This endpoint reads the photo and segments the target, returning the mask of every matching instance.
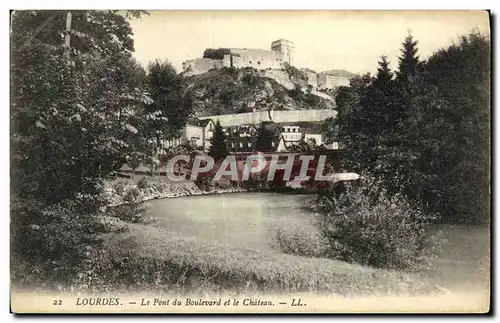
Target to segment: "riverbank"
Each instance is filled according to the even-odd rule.
[[[104,197],[110,207],[116,206],[133,202],[136,203],[159,199],[166,199],[191,196],[196,196],[248,192],[248,189],[235,187],[217,187],[207,190],[202,190],[194,182],[168,183],[158,180],[150,179],[148,180],[142,180],[137,183],[133,183],[120,181],[108,182],[104,189]]]
[[[107,275],[104,279],[117,285],[126,285],[128,291],[147,292],[168,292],[183,295],[190,295],[194,293],[210,294],[228,292],[241,295],[269,293],[278,294],[313,292],[320,292],[344,296],[391,295],[421,295],[438,294],[442,292],[436,285],[409,273],[372,268],[331,259],[297,256],[271,250],[266,250],[222,243],[213,240],[190,236],[170,230],[137,224],[128,224],[129,230],[125,233],[112,233],[105,236],[106,255]],[[135,278],[134,283],[130,285],[120,280],[113,270],[118,263],[130,275]]]

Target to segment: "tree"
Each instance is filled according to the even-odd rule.
[[[175,137],[179,135],[179,131],[186,125],[188,119],[193,112],[193,103],[192,98],[189,92],[184,92],[182,87],[183,79],[182,75],[178,75],[174,67],[167,61],[161,61],[157,60],[148,64],[148,72],[146,78],[146,83],[150,95],[154,102],[152,104],[145,107],[144,115],[145,121],[144,130],[151,138],[155,138],[159,142],[160,139],[167,139]]]
[[[229,55],[230,53],[230,49],[228,48],[217,48],[219,49],[206,48],[203,54],[203,58],[207,58],[216,59],[222,60],[223,59],[225,55]]]
[[[353,84],[350,89],[341,88],[336,98],[339,113],[335,125],[330,128],[336,137],[345,146],[343,165],[353,171],[368,171],[381,180],[389,195],[403,194],[412,202],[424,207],[426,212],[439,214],[444,221],[455,223],[488,223],[489,205],[489,142],[490,100],[489,95],[490,73],[489,64],[490,44],[488,38],[472,32],[468,37],[462,37],[459,43],[438,51],[425,62],[418,62],[416,41],[410,36],[404,42],[397,77],[393,79],[386,59],[381,59],[376,77],[370,82]]]
[[[375,78],[365,77],[365,81],[357,79],[350,89],[340,89],[336,98],[339,111],[337,122],[337,139],[345,146],[343,165],[351,171],[361,173],[368,172],[383,182],[389,194],[403,194],[415,203],[420,203],[430,196],[434,189],[433,181],[435,177],[431,165],[438,151],[439,130],[441,123],[431,117],[447,104],[437,97],[436,88],[426,84],[420,74],[412,71],[408,64],[400,64],[401,70],[397,72],[398,77],[394,81],[392,71],[388,68],[389,63],[385,57],[381,57]],[[407,55],[400,59],[401,62],[417,62],[413,59],[417,50],[415,41],[408,36],[401,51]]]
[[[258,136],[256,142],[256,150],[264,152],[268,152],[273,151],[277,148],[275,144],[280,137],[280,128],[276,123],[272,122],[262,122],[259,129]]]
[[[380,87],[388,87],[393,79],[393,74],[389,67],[389,61],[387,60],[387,56],[383,55],[380,61],[378,61],[379,66],[377,69],[377,73],[376,77],[374,81],[374,85]]]
[[[87,31],[89,40],[78,42],[79,35],[72,36],[76,48],[65,49],[61,43],[53,46],[50,42],[55,40],[52,34],[61,30],[67,16],[61,12],[22,11],[15,14],[12,27],[11,100],[11,134],[13,151],[12,172],[17,180],[13,188],[19,197],[32,197],[48,203],[56,203],[67,198],[73,198],[80,193],[96,193],[97,185],[125,161],[130,139],[137,135],[137,121],[134,115],[135,107],[149,100],[136,81],[132,84],[128,83],[131,79],[122,77],[130,68],[132,43],[130,43],[131,30],[121,15],[106,12],[80,11],[74,14],[77,18],[74,26]],[[83,23],[87,20],[97,19],[99,23]],[[95,46],[84,47],[87,41],[93,42]],[[102,36],[103,28],[108,31],[106,36]],[[38,19],[48,15],[47,20]]]
[[[135,179],[135,171],[141,164],[141,156],[142,158],[145,157],[137,153],[133,153],[128,162],[128,164],[132,169],[132,179]]]
[[[214,128],[214,132],[212,137],[210,140],[210,148],[208,154],[216,160],[225,158],[228,154],[228,150],[226,140],[226,136],[221,125],[219,120],[217,120]]]
[[[419,42],[414,40],[412,35],[409,33],[402,45],[401,55],[399,58],[399,62],[397,76],[400,82],[406,82],[411,77],[415,76],[418,70],[419,64],[419,57],[417,54],[418,50],[417,46]]]
[[[350,82],[350,87],[341,87],[338,91],[336,98],[336,104],[338,111],[337,117],[327,128],[326,136],[328,141],[337,141],[345,147],[343,162],[342,163],[343,167],[352,171],[357,171],[362,167],[367,159],[365,156],[368,152],[371,146],[372,139],[367,132],[368,128],[364,127],[369,123],[369,117],[366,110],[371,108],[366,102],[368,92],[374,79],[369,73],[364,75],[354,77]]]
[[[68,283],[79,269],[83,245],[99,245],[96,239],[97,225],[95,216],[106,202],[102,197],[103,180],[114,178],[114,171],[125,163],[133,142],[140,136],[136,112],[141,105],[148,104],[150,100],[141,86],[141,70],[134,62],[131,54],[133,50],[132,31],[124,16],[110,11],[73,11],[73,16],[70,48],[63,45],[67,11],[21,11],[13,13],[11,39],[11,176],[14,180],[11,187],[12,252],[28,264],[29,271],[35,263],[42,273],[50,273],[50,279],[54,282],[56,271]]]
[[[491,44],[489,38],[473,30],[469,35],[461,37],[457,43],[440,50],[429,57],[425,69],[425,78],[428,83],[433,85],[437,88],[439,96],[450,103],[446,108],[432,115],[432,119],[441,120],[440,143],[442,147],[440,156],[436,159],[434,164],[435,172],[439,175],[436,181],[439,192],[431,205],[436,209],[441,210],[446,221],[469,223],[488,223],[490,211],[490,138],[491,134],[490,125],[491,118],[490,79],[491,71],[490,58]]]

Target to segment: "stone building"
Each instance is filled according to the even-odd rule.
[[[350,78],[340,75],[333,75],[325,73],[319,73],[317,76],[317,87],[320,89],[330,89],[342,86],[349,86],[350,84]]]
[[[350,80],[354,75],[344,70],[334,70],[317,73],[308,69],[304,68],[300,70],[306,75],[308,80],[308,84],[318,89],[330,89],[342,86],[350,86]]]
[[[269,151],[287,151],[302,140],[306,141],[313,140],[315,144],[319,146],[325,143],[321,134],[313,133],[308,133],[304,128],[291,122],[309,121],[319,122],[331,116],[330,113],[324,114],[319,114],[311,119],[298,118],[296,117],[310,116],[322,111],[320,110],[302,110],[298,111],[273,111],[276,113],[285,112],[287,113],[296,112],[301,114],[294,113],[286,118],[269,118],[271,115],[266,118],[253,118],[233,120],[227,123],[223,116],[213,116],[190,122],[183,129],[180,137],[161,141],[160,154],[164,154],[169,149],[188,143],[200,150],[208,151],[210,147],[210,140],[213,136],[215,125],[214,120],[219,120],[226,135],[226,142],[228,149],[231,153],[250,152],[255,151],[257,147],[257,140],[261,131],[261,127],[264,126],[269,138]],[[338,149],[336,142],[335,145],[328,145],[326,149]],[[326,110],[323,112],[332,112],[335,110]]]
[[[212,69],[217,69],[223,67],[231,67],[240,68],[251,67],[257,69],[281,69],[283,63],[291,64],[293,55],[294,44],[290,40],[280,39],[271,43],[271,50],[239,48],[229,48],[229,54],[224,55],[223,59],[199,58],[188,60],[182,63],[183,72],[185,76],[195,75],[205,73]]]
[[[188,123],[181,131],[181,136],[177,138],[165,139],[160,141],[160,153],[165,153],[167,149],[177,147],[184,144],[188,144],[202,150],[207,151],[210,147],[210,140],[213,135],[215,124],[211,119],[206,119],[204,120],[200,120]]]
[[[282,126],[282,132],[281,134],[285,141],[298,141],[302,138],[302,134],[300,126]]]

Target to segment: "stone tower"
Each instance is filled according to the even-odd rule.
[[[274,51],[280,52],[284,54],[284,61],[291,65],[293,65],[292,55],[294,46],[294,43],[291,41],[283,39],[278,39],[280,40],[273,41],[271,44],[271,49]]]

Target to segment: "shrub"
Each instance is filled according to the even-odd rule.
[[[87,207],[78,201],[72,200],[66,200],[60,203],[48,206],[39,205],[39,210],[33,209],[28,201],[24,201],[20,205],[13,205],[11,218],[15,219],[12,224],[12,240],[11,259],[16,265],[11,266],[12,281],[16,283],[43,285],[48,289],[54,288],[56,283],[66,286],[73,286],[77,281],[77,274],[81,269],[82,263],[89,255],[89,250],[99,246],[101,240],[98,234],[98,223],[94,214],[86,212]]]
[[[307,230],[297,224],[296,226],[288,226],[285,228],[277,228],[276,233],[276,239],[279,249],[286,254],[291,254],[308,257],[323,257],[326,255],[327,247],[327,241],[316,231]]]
[[[119,181],[118,181],[113,184],[113,187],[115,191],[118,195],[123,196],[125,192],[127,186],[125,182]]]
[[[148,187],[149,185],[148,186],[148,181],[146,177],[144,177],[138,182],[137,187],[140,189],[144,189]]]
[[[410,204],[403,198],[399,196],[389,197],[379,183],[372,178],[364,178],[353,183],[335,185],[316,198],[315,205],[320,214],[319,228],[328,242],[328,256],[350,262],[355,262],[364,265],[394,269],[418,269],[428,264],[429,257],[434,256],[441,245],[442,239],[438,236],[430,236],[426,231],[426,227],[434,218],[425,214]]]
[[[148,208],[147,204],[139,202],[124,204],[108,208],[107,214],[108,216],[117,218],[123,221],[135,223],[142,223],[147,220],[144,218],[144,214],[147,212]]]
[[[125,193],[123,197],[124,202],[127,203],[138,203],[143,201],[143,194],[139,188],[137,187],[131,187],[133,188],[129,188]]]

